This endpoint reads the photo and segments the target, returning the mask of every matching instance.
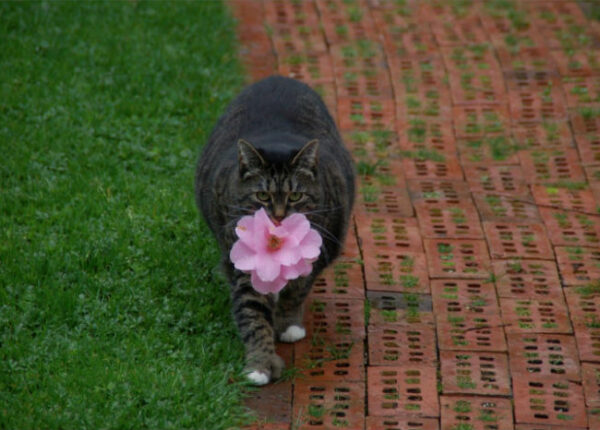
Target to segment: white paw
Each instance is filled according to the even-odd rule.
[[[305,329],[299,326],[291,325],[280,336],[280,340],[283,342],[292,343],[304,338],[306,334]]]
[[[248,374],[247,373],[247,378],[254,384],[259,386],[266,385],[269,381],[269,376],[266,374],[259,371],[253,371]]]

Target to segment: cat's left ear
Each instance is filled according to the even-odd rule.
[[[317,155],[319,143],[318,139],[314,139],[305,144],[301,150],[296,154],[291,163],[293,167],[304,170],[311,175],[315,177],[318,160]]]

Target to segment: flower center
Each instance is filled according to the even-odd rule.
[[[267,242],[267,246],[268,250],[272,252],[280,249],[284,242],[284,238],[281,238],[274,235],[269,235]]]

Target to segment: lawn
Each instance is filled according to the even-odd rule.
[[[196,210],[193,197],[193,175],[198,152],[220,112],[242,85],[242,72],[235,55],[234,24],[221,2],[4,2],[0,3],[0,380],[0,429],[177,428],[223,429],[232,427],[247,419],[240,403],[244,388],[238,375],[242,367],[242,347],[230,316],[228,291],[219,271],[217,246]]]

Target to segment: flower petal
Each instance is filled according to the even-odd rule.
[[[234,265],[236,269],[244,271],[249,271],[255,269],[256,263],[256,255],[255,251],[250,248],[240,239],[232,246],[230,253],[230,258]]]
[[[255,243],[254,238],[254,217],[249,215],[241,218],[237,223],[235,231],[237,236],[248,246],[252,248]]]
[[[286,237],[286,241],[281,248],[272,254],[273,258],[277,260],[280,264],[289,266],[295,264],[302,258],[302,254],[301,250],[298,246],[291,243],[287,239]]]
[[[256,272],[259,277],[264,281],[270,282],[275,280],[280,274],[281,268],[281,264],[277,261],[269,254],[261,255],[256,259]]]
[[[254,270],[251,274],[251,281],[253,288],[257,291],[262,294],[276,293],[280,291],[287,284],[287,280],[281,277],[277,277],[274,281],[263,281]]]
[[[320,252],[320,248],[322,244],[322,238],[318,232],[313,229],[309,231],[301,242],[299,246],[302,254],[302,258],[309,259],[313,259],[319,256]]]
[[[312,264],[301,258],[298,263],[290,266],[282,266],[281,276],[288,280],[292,280],[297,278],[301,276],[305,276],[309,275],[312,271]]]
[[[294,213],[286,218],[281,222],[281,226],[284,227],[287,232],[288,236],[292,237],[299,243],[304,237],[310,229],[310,223],[304,214],[298,213]]]

